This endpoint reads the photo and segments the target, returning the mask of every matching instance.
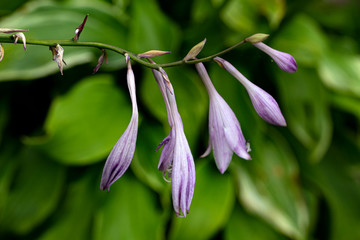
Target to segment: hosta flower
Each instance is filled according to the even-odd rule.
[[[207,72],[203,64],[199,63],[195,65],[197,70],[208,92],[210,105],[209,108],[209,146],[207,150],[202,156],[207,156],[210,152],[212,147],[216,164],[221,173],[224,173],[228,167],[231,161],[233,153],[234,151],[239,157],[250,160],[251,158],[247,151],[246,142],[241,130],[240,124],[232,110],[225,101],[218,93],[213,85]]]
[[[286,126],[286,122],[277,103],[273,97],[269,94],[257,86],[252,83],[238,71],[235,67],[225,60],[219,57],[213,58],[221,66],[234,76],[235,78],[239,80],[246,89],[249,95],[253,105],[258,115],[266,121],[272,124],[282,126]]]
[[[193,196],[195,184],[195,169],[193,157],[185,135],[181,118],[177,108],[174,92],[171,83],[164,79],[163,74],[166,74],[164,70],[162,75],[158,70],[153,70],[154,76],[159,86],[165,102],[169,124],[171,128],[170,133],[160,144],[158,148],[163,147],[159,163],[159,170],[163,171],[168,173],[171,179],[172,189],[172,194],[173,206],[177,216],[181,216],[185,217],[188,213]]]
[[[137,136],[138,122],[138,111],[136,99],[135,82],[134,74],[130,64],[130,59],[126,56],[127,66],[128,66],[127,79],[128,86],[132,103],[132,115],[131,120],[127,128],[115,145],[112,150],[106,161],[103,171],[100,187],[101,190],[109,189],[112,184],[118,179],[122,176],[129,166],[131,162],[134,155]]]
[[[281,69],[286,72],[292,73],[296,72],[297,68],[297,64],[295,60],[290,54],[279,51],[272,48],[268,46],[262,42],[257,42],[259,43],[253,43],[253,45],[267,54],[274,60],[279,67]]]

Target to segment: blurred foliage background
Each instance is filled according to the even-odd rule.
[[[246,139],[250,140],[253,161],[245,161],[235,156],[227,172],[223,176],[217,170],[212,156],[200,159],[208,140],[207,124],[208,96],[192,65],[166,69],[174,86],[187,137],[194,156],[197,176],[194,196],[189,215],[184,219],[175,217],[171,201],[171,185],[162,179],[162,173],[156,169],[160,153],[153,150],[169,132],[164,104],[150,70],[134,63],[140,112],[141,116],[136,152],[130,168],[111,188],[109,193],[100,191],[99,186],[103,165],[107,155],[128,124],[131,114],[131,107],[125,80],[124,60],[122,56],[109,52],[109,65],[103,65],[96,75],[91,74],[101,53],[99,49],[66,47],[64,58],[68,64],[62,77],[47,47],[29,45],[26,53],[20,45],[4,44],[5,56],[0,65],[0,239],[102,239],[205,239],[245,240],[276,239],[332,239],[353,240],[360,239],[360,48],[359,1],[353,0],[175,0],[84,0],[50,1],[0,0],[0,27],[29,29],[25,36],[29,39],[71,39],[86,13],[91,14],[79,41],[97,41],[112,44],[138,53],[153,49],[167,50],[173,53],[155,60],[162,63],[181,59],[193,45],[207,37],[207,43],[200,56],[204,57],[228,47],[257,32],[269,33],[268,45],[293,55],[298,62],[298,72],[291,74],[282,72],[270,58],[250,45],[244,45],[223,56],[252,81],[277,99],[289,126],[285,128],[270,126],[257,116],[243,87],[215,63],[206,64],[215,86],[237,115]]]

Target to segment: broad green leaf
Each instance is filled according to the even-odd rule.
[[[328,222],[327,234],[329,235],[328,239],[333,240],[339,239],[346,240],[356,240],[360,238],[360,230],[358,227],[360,224],[360,208],[359,204],[360,200],[360,181],[359,183],[360,169],[359,159],[360,153],[360,148],[352,141],[344,137],[337,136],[334,141],[328,153],[325,157],[325,160],[315,165],[304,166],[304,173],[305,177],[315,184],[316,191],[320,193],[323,199],[325,199],[327,208],[329,214],[327,218]]]
[[[34,1],[28,3],[19,11],[1,20],[0,26],[17,26],[30,30],[24,34],[29,39],[54,40],[59,39],[66,40],[70,39],[75,35],[74,31],[82,21],[86,14],[91,14],[80,37],[80,41],[98,41],[126,48],[125,27],[118,19],[113,16],[111,11],[107,11],[107,7],[97,4],[97,8],[92,5],[85,5],[59,4],[41,1]],[[16,47],[11,43],[4,45],[5,51],[5,56],[0,66],[0,81],[11,80],[29,80],[48,75],[59,71],[56,62],[53,63],[51,53],[46,46],[39,46],[29,45],[26,52],[19,43]],[[100,54],[98,50],[89,48],[73,47],[64,47],[64,58],[67,63],[64,69],[70,68],[76,65],[92,62],[97,63],[97,59]]]
[[[202,160],[202,162],[195,162],[196,168],[196,178],[195,191],[189,214],[184,218],[174,218],[170,231],[170,240],[181,239],[196,239],[198,240],[209,239],[215,235],[225,224],[229,218],[234,205],[235,196],[232,178],[227,174],[222,175],[214,166],[214,164],[210,164],[208,160]]]
[[[87,164],[102,160],[109,153],[116,142],[126,128],[131,118],[131,105],[127,98],[127,93],[124,93],[115,86],[112,77],[105,75],[97,75],[82,80],[73,87],[66,95],[58,97],[50,107],[50,111],[46,120],[45,127],[48,136],[43,139],[33,138],[26,141],[29,144],[34,144],[44,152],[59,161],[68,164],[76,164],[80,165]]]
[[[321,79],[327,87],[339,92],[360,97],[360,55],[354,55],[346,54],[338,52],[333,52],[327,54],[319,63],[319,67],[318,69]]]
[[[256,3],[259,9],[260,13],[262,13],[268,19],[270,27],[273,28],[277,28],[279,25],[285,14],[286,2],[285,0],[255,0],[254,3]]]
[[[165,227],[165,223],[158,205],[156,195],[143,185],[128,174],[116,182],[108,193],[104,192],[105,197],[105,201],[97,212],[94,233],[94,239],[98,240],[125,239],[139,240],[148,239],[164,239]]]
[[[256,5],[251,3],[251,1],[247,0],[230,0],[222,10],[221,13],[221,18],[226,25],[232,29],[236,31],[240,32],[245,35],[248,35],[254,33],[256,28],[257,22]]]
[[[289,22],[284,26],[279,33],[273,40],[271,35],[269,39],[272,39],[271,47],[272,47],[281,51],[290,53],[296,60],[298,64],[311,67],[316,67],[317,63],[321,60],[328,48],[328,43],[326,37],[322,31],[319,25],[310,17],[306,15],[296,15],[293,20]]]
[[[309,69],[302,68],[292,75],[278,71],[277,74],[278,83],[279,83],[281,99],[284,106],[284,114],[289,128],[292,132],[304,146],[310,150],[310,160],[314,161],[318,161],[321,159],[328,149],[331,141],[333,127],[329,109],[328,98],[326,90],[315,72]]]
[[[225,236],[225,240],[266,240],[283,240],[287,239],[286,237],[281,235],[277,232],[267,223],[255,217],[248,214],[242,209],[240,207],[236,207],[232,214],[226,226],[224,234]]]
[[[33,150],[27,149],[20,153],[17,166],[17,174],[13,176],[12,187],[8,191],[8,195],[6,199],[2,210],[0,214],[0,231],[6,231],[21,234],[25,234],[29,232],[47,218],[54,210],[60,199],[61,190],[63,186],[65,174],[64,168],[47,158]],[[8,161],[13,161],[17,162],[17,159],[5,159]]]
[[[275,131],[271,131],[268,138],[264,139],[261,151],[252,152],[253,161],[243,161],[236,165],[235,172],[239,189],[239,197],[246,210],[251,212],[261,217],[280,232],[292,239],[303,239],[307,236],[309,220],[308,211],[303,199],[301,188],[298,182],[299,174],[295,158],[288,146],[286,140],[281,137]]]
[[[136,53],[141,53],[150,50],[161,50],[174,52],[178,49],[180,41],[180,36],[178,27],[161,11],[154,0],[139,0],[131,2],[132,16],[130,23],[129,43],[132,51]],[[171,59],[171,56],[165,56],[160,59]]]
[[[99,195],[97,194],[99,190],[95,181],[94,174],[90,171],[86,171],[77,181],[72,183],[68,186],[64,200],[60,206],[57,213],[52,216],[49,226],[41,235],[38,239],[43,240],[73,239],[82,240],[91,239],[91,233],[94,214],[99,205]]]

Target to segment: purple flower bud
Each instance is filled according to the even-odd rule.
[[[217,57],[213,59],[217,62],[225,69],[237,79],[238,79],[246,89],[249,95],[253,105],[258,115],[266,121],[272,124],[282,126],[286,126],[286,122],[277,103],[273,97],[269,94],[263,90],[252,83],[238,71],[235,67],[225,60],[221,58]]]
[[[178,217],[182,216],[185,217],[189,212],[189,210],[193,196],[195,184],[195,169],[193,157],[185,135],[181,118],[177,108],[174,91],[165,71],[160,72],[154,69],[153,71],[154,76],[158,84],[165,102],[170,128],[171,126],[170,134],[162,141],[157,149],[163,146],[158,168],[165,173],[168,172],[172,185],[172,191],[173,207]]]
[[[131,120],[127,128],[115,145],[112,150],[106,161],[103,171],[100,187],[101,190],[109,189],[112,184],[118,179],[122,176],[129,166],[132,160],[135,150],[136,141],[137,137],[138,121],[138,111],[136,99],[135,80],[133,72],[130,64],[130,60],[126,58],[128,66],[127,79],[128,86],[132,103],[132,115]]]
[[[206,152],[201,156],[204,157],[210,153],[212,147],[216,164],[221,173],[224,173],[228,167],[231,161],[233,153],[234,152],[240,157],[244,159],[250,160],[251,158],[247,151],[246,142],[241,130],[240,124],[232,110],[225,101],[218,93],[213,85],[207,72],[203,64],[199,63],[195,65],[197,70],[208,92],[210,101],[209,114],[209,146]]]
[[[286,72],[293,73],[297,71],[297,64],[295,60],[290,54],[279,51],[272,48],[268,46],[262,42],[257,42],[259,43],[253,43],[253,45],[267,54],[274,60],[279,67],[281,69]]]

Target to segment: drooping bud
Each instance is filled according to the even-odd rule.
[[[274,60],[279,67],[281,69],[286,72],[293,73],[297,71],[297,64],[294,58],[294,57],[287,53],[276,50],[272,48],[261,42],[257,42],[259,43],[253,43],[253,45],[267,54]]]
[[[1,62],[4,56],[4,49],[2,45],[1,44],[0,42],[0,62]]]
[[[26,49],[26,40],[25,36],[22,32],[18,32],[20,33],[15,33],[17,34],[13,35],[14,39],[15,39],[14,44],[17,44],[19,38],[22,40],[24,48],[25,51]]]
[[[98,60],[98,64],[96,66],[93,71],[93,75],[94,74],[97,72],[104,61],[105,59],[105,64],[108,64],[108,57],[106,52],[105,49],[101,49],[102,51],[102,53]]]
[[[142,53],[138,54],[137,57],[142,58],[149,58],[171,53],[170,51],[153,50],[152,50]]]
[[[206,42],[206,37],[204,40],[194,46],[188,53],[184,58],[183,60],[186,61],[193,59],[195,59],[198,54],[200,53],[204,46]]]
[[[259,33],[257,33],[245,39],[246,42],[255,43],[261,42],[265,40],[269,37],[269,34]]]
[[[81,32],[82,32],[86,22],[89,15],[90,14],[86,14],[86,15],[82,23],[76,28],[75,32],[75,36],[73,38],[74,41],[77,41],[79,39]]]
[[[0,28],[0,33],[10,33],[21,32],[25,32],[30,30],[18,29],[14,29],[4,28]]]

